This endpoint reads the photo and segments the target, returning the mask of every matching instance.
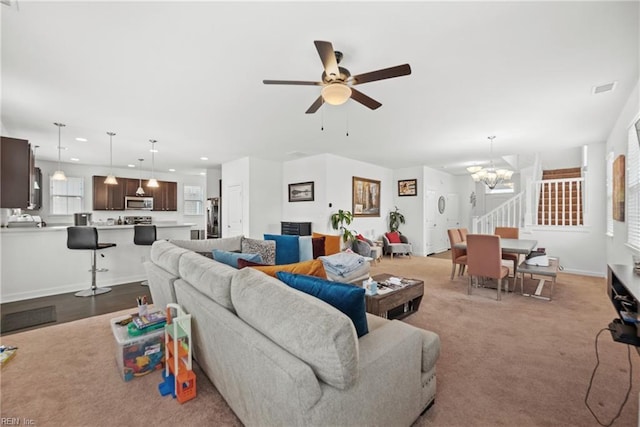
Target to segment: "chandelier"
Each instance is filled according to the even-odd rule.
[[[489,136],[491,155],[490,165],[487,169],[480,166],[471,166],[467,167],[467,171],[471,174],[472,179],[476,182],[482,182],[486,184],[489,189],[493,189],[500,183],[511,178],[514,172],[507,169],[495,169],[493,161],[493,141],[496,136]]]

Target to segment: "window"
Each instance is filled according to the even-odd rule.
[[[68,215],[83,211],[84,186],[84,182],[83,178],[75,177],[67,177],[66,181],[53,180],[50,176],[50,215]]]
[[[184,185],[184,215],[203,215],[203,194],[202,187],[198,186],[192,186]]]
[[[609,236],[613,236],[614,232],[613,217],[613,172],[614,152],[612,151],[607,154],[606,160],[606,234]]]
[[[627,186],[626,190],[627,210],[626,214],[628,231],[627,243],[635,249],[640,249],[640,144],[640,120],[639,120],[630,128],[628,137],[627,160]]]

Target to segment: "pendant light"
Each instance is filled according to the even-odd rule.
[[[493,140],[497,137],[493,136],[489,136],[490,144],[490,151],[491,155],[489,168],[483,168],[479,166],[473,166],[467,167],[468,173],[469,171],[474,182],[483,182],[488,188],[492,190],[500,183],[511,178],[514,172],[507,169],[496,169],[493,160]]]
[[[151,150],[152,156],[152,171],[151,178],[146,186],[156,188],[160,186],[155,178],[154,169],[155,164],[154,159],[156,150],[155,149],[155,144],[157,140],[152,139],[148,140],[151,142],[152,146]]]
[[[112,151],[112,137],[117,134],[113,132],[107,132],[110,138],[110,173],[107,177],[104,182],[106,184],[113,185],[117,185],[118,183],[116,178],[113,173]]]
[[[139,159],[139,169],[140,167],[139,176],[139,185],[135,193],[137,197],[138,196],[143,196],[145,193],[143,188],[141,184],[142,176],[142,162],[145,160],[142,158]]]
[[[59,137],[58,140],[58,167],[52,176],[52,180],[62,181],[66,181],[66,177],[64,172],[61,168],[61,128],[66,126],[64,123],[54,123],[58,128]]]

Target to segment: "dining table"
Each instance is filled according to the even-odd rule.
[[[528,255],[537,245],[537,240],[526,239],[504,238],[500,238],[500,241],[502,252],[513,253]],[[457,249],[461,249],[466,250],[466,241],[462,241],[454,244],[453,247]]]

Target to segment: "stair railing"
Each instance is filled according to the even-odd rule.
[[[513,227],[522,228],[524,221],[524,192],[521,192],[503,203],[494,209],[482,216],[473,218],[471,222],[472,226],[472,232],[482,234],[493,234],[495,227]]]
[[[536,204],[534,212],[534,224],[540,226],[577,226],[584,225],[584,178],[571,178],[533,181]],[[573,198],[574,191],[577,197],[575,202]]]

